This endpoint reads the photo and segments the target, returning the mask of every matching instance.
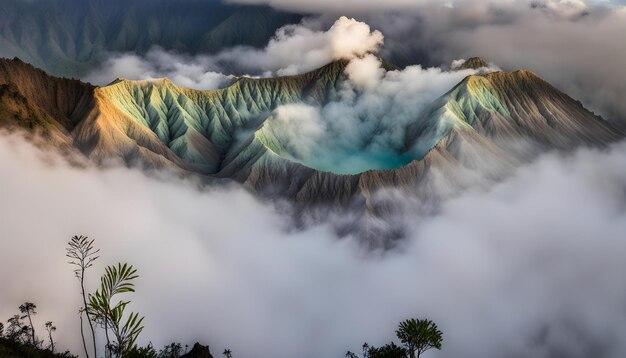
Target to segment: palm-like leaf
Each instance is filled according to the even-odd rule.
[[[142,324],[144,317],[139,317],[138,313],[131,312],[124,325],[121,332],[121,336],[126,338],[125,346],[129,349],[133,347],[139,335],[144,328]]]
[[[138,271],[131,265],[118,263],[117,267],[111,266],[106,267],[105,274],[101,279],[101,289],[111,297],[117,294],[130,292],[134,292],[134,285],[131,281],[139,277],[136,273]]]
[[[109,306],[110,304],[108,298],[103,291],[98,290],[93,294],[89,296],[88,311],[95,321],[103,325],[104,323],[105,317],[110,317],[110,310]]]
[[[142,324],[144,317],[140,318],[137,313],[131,312],[124,323],[125,309],[131,301],[120,301],[113,305],[113,300],[116,295],[126,293],[135,292],[133,280],[139,277],[135,268],[131,265],[118,263],[116,266],[109,266],[105,268],[105,273],[102,277],[100,287],[96,292],[89,297],[89,305],[88,309],[98,323],[104,326],[105,330],[111,329],[116,337],[117,343],[111,345],[113,351],[119,356],[123,356],[124,353],[133,348],[138,336],[143,329]]]
[[[102,276],[100,288],[94,294],[90,295],[89,305],[90,313],[93,313],[96,317],[111,316],[111,300],[115,295],[124,293],[135,292],[134,285],[131,281],[139,277],[135,268],[131,265],[121,263],[116,266],[109,266],[105,268],[105,274]]]
[[[123,325],[122,323],[125,309],[129,302],[121,302],[112,309],[110,319],[111,317],[113,331],[118,341],[117,346],[121,353],[134,347],[137,338],[143,329],[142,324],[144,317],[139,317],[138,313],[131,312]]]

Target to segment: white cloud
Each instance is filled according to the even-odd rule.
[[[544,0],[542,1],[537,1],[533,2],[534,5],[543,7],[548,11],[556,16],[567,18],[574,18],[585,14],[590,10],[586,2],[582,0]]]
[[[534,1],[534,8],[525,1],[495,2],[480,0],[466,0],[457,3],[451,8],[436,6],[425,6],[414,12],[371,13],[363,17],[372,27],[380,29],[386,36],[385,46],[381,50],[381,57],[398,61],[402,64],[419,62],[435,65],[449,62],[460,57],[479,56],[489,61],[493,61],[506,70],[514,70],[524,68],[532,70],[569,95],[582,101],[584,105],[609,119],[620,121],[626,119],[626,105],[619,99],[626,82],[624,75],[622,59],[626,57],[626,42],[615,41],[615,34],[626,32],[626,9],[623,5],[609,6],[607,2]]]
[[[273,74],[282,75],[292,75],[316,69],[335,60],[344,59],[350,59],[370,53],[375,53],[383,43],[384,38],[381,32],[372,29],[365,23],[343,16],[338,19],[325,31],[315,29],[316,24],[305,22],[301,24],[284,26],[277,31],[275,36],[263,50],[242,47],[226,50],[217,55],[219,59],[256,72],[267,71]]]
[[[350,62],[346,67],[345,72],[351,82],[358,87],[368,90],[374,90],[379,84],[386,72],[381,66],[380,60],[374,56],[366,56],[360,59],[356,59]]]
[[[280,138],[283,145],[297,158],[309,158],[315,155],[314,150],[327,134],[328,129],[325,122],[322,120],[320,112],[317,108],[300,103],[284,105],[276,109],[273,114],[267,121],[265,125],[266,129],[269,133],[274,133]]]
[[[390,169],[400,167],[423,155],[435,145],[444,129],[440,127],[431,128],[422,135],[416,146],[407,148],[406,133],[407,127],[418,120],[424,108],[452,88],[466,76],[492,70],[488,69],[455,71],[446,71],[436,67],[424,68],[418,65],[390,71],[384,69],[380,60],[372,54],[350,60],[345,70],[348,79],[333,99],[322,106],[298,105],[295,112],[293,106],[279,107],[264,129],[273,133],[274,137],[290,150],[289,157],[313,168],[340,173],[357,173],[372,169]],[[287,123],[315,123],[318,133],[312,137],[309,132],[289,130]],[[305,115],[314,112],[315,116]]]
[[[357,349],[364,340],[379,346],[391,339],[398,320],[413,316],[433,318],[444,332],[444,349],[436,356],[447,357],[620,357],[626,348],[626,321],[622,315],[626,294],[622,287],[626,247],[626,207],[623,203],[626,190],[626,144],[620,144],[607,151],[583,150],[570,156],[547,155],[502,183],[467,191],[444,202],[436,216],[423,216],[407,209],[404,220],[414,229],[398,250],[381,255],[364,251],[350,239],[337,240],[325,225],[297,232],[283,230],[288,220],[238,188],[198,192],[192,182],[176,180],[161,181],[144,177],[141,173],[123,168],[103,170],[71,167],[18,139],[0,138],[0,166],[11,169],[0,176],[2,225],[0,229],[0,317],[8,318],[22,301],[33,300],[39,307],[35,322],[39,327],[48,319],[56,321],[59,346],[80,353],[77,310],[79,306],[78,287],[64,256],[64,245],[72,234],[85,233],[96,239],[103,254],[90,274],[89,286],[92,290],[104,263],[127,261],[137,266],[140,272],[133,307],[147,316],[140,343],[151,341],[159,346],[172,340],[209,343],[216,356],[227,345],[238,357],[311,358],[343,356],[346,349]]]
[[[120,77],[132,80],[149,80],[167,77],[180,86],[199,89],[214,89],[222,87],[233,78],[214,70],[218,68],[213,58],[206,56],[190,56],[168,52],[158,47],[153,47],[144,57],[133,53],[112,54],[104,61],[100,67],[90,72],[83,80],[99,85],[105,85]]]
[[[365,23],[345,17],[340,17],[325,31],[316,29],[317,24],[306,21],[300,24],[288,25],[277,30],[275,37],[271,39],[264,49],[257,49],[249,47],[237,47],[225,50],[215,55],[203,55],[193,56],[168,52],[158,47],[153,48],[144,56],[131,53],[119,54],[110,54],[101,66],[86,76],[85,80],[102,85],[110,82],[117,77],[132,79],[149,79],[168,77],[178,85],[200,89],[215,89],[224,85],[233,77],[222,74],[230,70],[240,73],[267,76],[280,76],[297,74],[316,69],[335,60],[355,58],[370,53],[375,53],[383,43],[384,37],[379,31],[373,30]]]
[[[329,29],[330,39],[330,45],[334,59],[350,59],[370,53],[377,52],[379,46],[382,46],[384,37],[380,31],[372,31],[367,24],[343,16]]]

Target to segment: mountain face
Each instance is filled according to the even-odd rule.
[[[17,127],[26,129],[44,137],[48,143],[64,150],[74,150],[71,137],[69,133],[84,119],[94,106],[94,87],[76,80],[51,77],[44,72],[22,62],[18,59],[11,61],[0,60],[0,124],[5,127]]]
[[[303,102],[319,106],[332,100],[346,78],[344,72],[347,62],[339,61],[302,75],[262,79],[240,78],[224,89],[205,91],[182,88],[168,80],[134,81],[119,79],[104,87],[95,87],[78,81],[52,77],[19,60],[0,60],[0,123],[5,126],[26,128],[49,138],[48,142],[65,149],[73,148],[97,164],[119,161],[148,168],[164,168],[186,175],[197,175],[209,181],[235,180],[261,196],[286,198],[304,208],[331,206],[358,208],[364,217],[389,216],[396,211],[393,200],[383,200],[376,194],[383,190],[406,189],[424,200],[435,195],[433,189],[440,180],[455,180],[463,173],[470,173],[479,169],[494,178],[500,177],[520,163],[548,149],[568,150],[581,145],[602,146],[623,137],[622,133],[572,99],[529,71],[499,72],[469,76],[428,106],[407,128],[404,148],[424,147],[423,153],[396,169],[367,171],[355,174],[340,174],[316,170],[293,159],[278,135],[267,123],[274,110],[281,105]],[[380,236],[379,228],[359,225],[366,236]],[[531,144],[520,150],[515,144],[521,141]]]
[[[265,46],[277,29],[287,24],[299,22],[300,16],[277,11],[268,7],[229,5],[217,0],[69,0],[2,0],[0,4],[0,56],[9,57],[17,56],[55,75],[73,77],[81,77],[107,52],[134,52],[143,53],[154,45],[191,54],[216,52],[224,48],[240,45],[259,47]]]

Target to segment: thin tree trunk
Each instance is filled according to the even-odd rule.
[[[94,358],[97,358],[97,348],[96,342],[95,333],[92,321],[87,308],[87,304],[85,291],[84,284],[84,274],[85,270],[83,266],[82,270],[81,279],[81,288],[84,306],[85,313],[89,324],[92,335],[93,346],[94,352]],[[87,357],[88,358],[90,357],[87,353],[85,340],[83,334],[83,342],[85,345],[85,349]]]
[[[110,341],[108,333],[108,312],[105,311],[104,318],[104,327],[105,335],[107,343],[105,351],[105,357],[109,357],[111,356],[110,345]]]
[[[51,331],[49,331],[49,337],[51,345],[51,352],[54,353],[54,343],[52,337]]]
[[[117,339],[117,346],[116,357],[122,357],[125,353],[125,348],[123,342],[123,337],[120,336],[119,327],[113,329],[115,336],[116,341]]]
[[[86,342],[84,337],[83,320],[83,313],[81,310],[80,315],[80,330],[83,343],[84,350],[87,358],[89,358],[89,355],[87,349]]]
[[[27,317],[28,317],[31,328],[31,334],[32,342],[33,346],[37,346],[35,339],[35,333],[34,328],[31,317],[30,312],[31,311],[27,311]]]

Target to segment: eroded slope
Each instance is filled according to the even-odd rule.
[[[305,205],[357,203],[368,212],[389,211],[376,197],[376,192],[385,188],[404,188],[425,197],[433,180],[453,180],[462,172],[485,171],[484,163],[498,163],[486,169],[489,176],[499,177],[521,162],[546,149],[569,149],[579,145],[600,146],[620,138],[622,133],[572,99],[529,71],[499,72],[468,77],[429,106],[410,123],[404,142],[404,152],[421,153],[402,167],[390,170],[372,170],[357,174],[345,175],[313,169],[291,159],[263,124],[276,108],[284,104],[304,102],[318,106],[333,100],[344,79],[345,62],[335,62],[304,75],[262,79],[240,78],[226,88],[212,91],[201,91],[182,88],[168,80],[140,81],[117,80],[108,86],[97,88],[77,81],[54,78],[19,61],[2,60],[0,64],[1,110],[21,127],[39,126],[55,133],[97,163],[120,160],[130,165],[139,165],[150,168],[167,168],[179,172],[200,174],[206,178],[233,179],[262,195],[286,197]],[[520,150],[519,142],[525,144],[524,150]]]

